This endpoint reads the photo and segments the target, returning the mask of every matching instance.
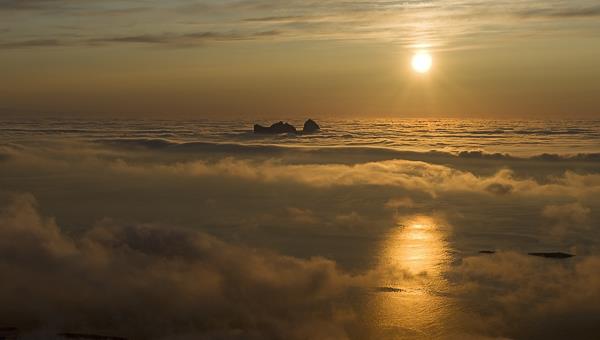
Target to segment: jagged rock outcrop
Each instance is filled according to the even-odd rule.
[[[293,133],[297,133],[297,129],[289,123],[280,121],[271,125],[270,127],[265,127],[258,124],[254,124],[254,133],[261,134],[272,134]]]
[[[259,134],[274,134],[291,133],[296,134],[300,132],[292,125],[286,122],[280,121],[275,123],[268,127],[257,124],[254,125],[254,133]],[[307,134],[314,133],[320,131],[320,127],[313,119],[308,119],[304,124],[303,129],[300,133]]]
[[[303,129],[303,133],[312,133],[316,132],[320,130],[320,126],[313,120],[312,119],[308,119],[304,124]]]

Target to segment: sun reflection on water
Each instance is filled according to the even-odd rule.
[[[374,293],[370,302],[373,315],[373,324],[381,338],[425,338],[438,337],[448,333],[452,323],[448,321],[452,314],[452,301],[446,294],[448,290],[448,283],[443,274],[452,261],[447,239],[448,229],[441,219],[420,215],[399,219],[398,226],[392,230],[382,246],[378,265],[380,272],[385,273],[381,279],[380,286],[398,289],[395,293]]]
[[[406,269],[413,275],[425,275],[431,279],[435,278],[440,279],[442,266],[446,265],[448,260],[447,251],[447,243],[445,239],[445,229],[439,222],[428,216],[416,216],[401,222],[401,225],[392,231],[383,247],[382,256],[381,260],[389,265]]]

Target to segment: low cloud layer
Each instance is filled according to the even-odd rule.
[[[502,336],[519,339],[523,338],[538,339],[557,339],[568,338],[589,339],[597,332],[600,312],[600,278],[596,274],[600,269],[600,257],[596,256],[586,258],[576,263],[559,263],[512,252],[466,258],[461,264],[453,269],[451,276],[457,284],[455,293],[481,316],[473,320],[473,326],[485,329],[487,334],[493,336]]]
[[[303,260],[225,243],[204,233],[161,225],[117,225],[106,219],[79,236],[67,236],[52,219],[39,215],[33,196],[21,195],[2,211],[0,218],[0,265],[4,278],[0,291],[2,306],[0,320],[24,330],[95,331],[109,330],[117,335],[144,338],[261,338],[331,338],[342,339],[348,337],[344,325],[352,319],[352,311],[339,299],[347,293],[348,288],[361,282],[358,278],[346,275],[337,270],[334,262],[321,258]]]
[[[422,160],[402,159],[399,154],[375,153],[379,160],[373,160],[371,151],[360,148],[342,151],[353,161],[333,163],[334,153],[310,149],[210,146],[208,151],[193,145],[175,146],[165,142],[140,145],[31,140],[0,146],[0,267],[9,279],[0,286],[0,322],[24,330],[49,333],[63,331],[107,333],[135,338],[298,338],[331,339],[390,338],[416,327],[425,334],[452,334],[458,337],[565,338],[559,328],[577,335],[594,334],[598,309],[597,254],[600,242],[594,229],[599,219],[600,182],[595,159],[515,159],[506,156],[422,154]],[[428,319],[412,318],[417,301],[424,310],[440,312],[436,325],[410,323]],[[577,255],[565,261],[530,257],[527,252],[562,251]],[[495,255],[479,255],[479,250],[497,250]],[[396,329],[386,326],[389,320],[398,320]],[[459,326],[451,329],[440,328],[448,323]]]

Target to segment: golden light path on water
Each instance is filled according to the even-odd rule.
[[[404,339],[443,338],[453,333],[457,326],[454,313],[455,305],[453,301],[448,295],[449,285],[443,274],[450,264],[451,260],[450,250],[446,238],[449,231],[442,221],[432,217],[420,215],[399,219],[397,227],[393,229],[382,246],[378,267],[383,274],[378,293],[373,294],[368,310],[373,313],[371,322],[379,338]]]

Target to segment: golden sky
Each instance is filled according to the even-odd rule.
[[[267,116],[271,117],[316,116],[354,117],[360,116],[411,117],[575,118],[600,118],[600,5],[594,0],[504,1],[462,0],[415,1],[269,0],[179,0],[169,1],[147,0],[0,0],[0,114],[91,116],[119,116],[167,118],[238,117]],[[422,49],[432,55],[433,67],[427,74],[418,74],[410,68],[411,56]]]

